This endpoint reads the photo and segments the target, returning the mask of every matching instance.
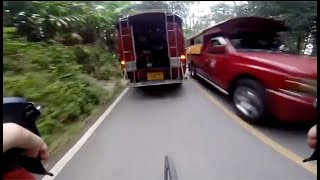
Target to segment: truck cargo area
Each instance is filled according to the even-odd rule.
[[[130,87],[136,86],[135,87],[177,83],[181,83],[184,75],[185,66],[181,62],[181,57],[184,53],[184,41],[182,27],[182,21],[180,17],[171,13],[161,12],[146,12],[144,13],[140,13],[120,19],[117,27],[119,36],[118,43],[118,48],[120,56],[120,59],[124,73],[125,79],[130,80]]]
[[[165,17],[162,13],[157,15],[155,15],[151,18],[144,16],[136,16],[130,18],[130,24],[132,25],[134,41],[135,46],[137,66],[137,70],[150,69],[159,68],[163,69],[164,68],[170,69],[170,60],[168,56],[168,49],[166,32]]]

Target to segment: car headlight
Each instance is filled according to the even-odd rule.
[[[317,80],[309,79],[291,79],[285,81],[285,85],[283,89],[282,87],[280,90],[285,93],[290,95],[304,97],[316,97],[317,95]]]

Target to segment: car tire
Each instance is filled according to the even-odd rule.
[[[197,75],[196,74],[196,68],[194,64],[192,63],[190,63],[190,74],[192,78],[196,79]]]
[[[265,117],[266,113],[266,106],[265,89],[258,81],[250,79],[243,79],[238,81],[237,81],[234,87],[232,93],[232,97],[231,95],[233,105],[236,110],[238,115],[246,121],[252,124],[257,124],[262,123]]]

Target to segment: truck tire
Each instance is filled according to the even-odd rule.
[[[244,119],[246,121],[252,124],[257,124],[262,122],[265,117],[266,113],[266,106],[265,89],[258,81],[250,79],[242,79],[238,81],[237,81],[233,89],[232,94],[232,103],[240,117]]]
[[[196,79],[197,75],[196,74],[196,67],[195,66],[191,61],[190,66],[190,73],[192,78]]]
[[[172,158],[168,156],[165,156],[165,160],[164,173],[164,180],[178,180],[175,166],[174,162]]]

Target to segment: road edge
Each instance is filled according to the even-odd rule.
[[[106,118],[126,93],[129,89],[130,88],[125,88],[122,92],[115,100],[107,109],[98,119],[87,131],[77,142],[77,143],[73,145],[67,153],[57,162],[49,172],[53,173],[55,175],[53,176],[45,176],[41,179],[44,180],[53,180],[61,171],[64,167],[84,144],[90,137],[99,126]]]

